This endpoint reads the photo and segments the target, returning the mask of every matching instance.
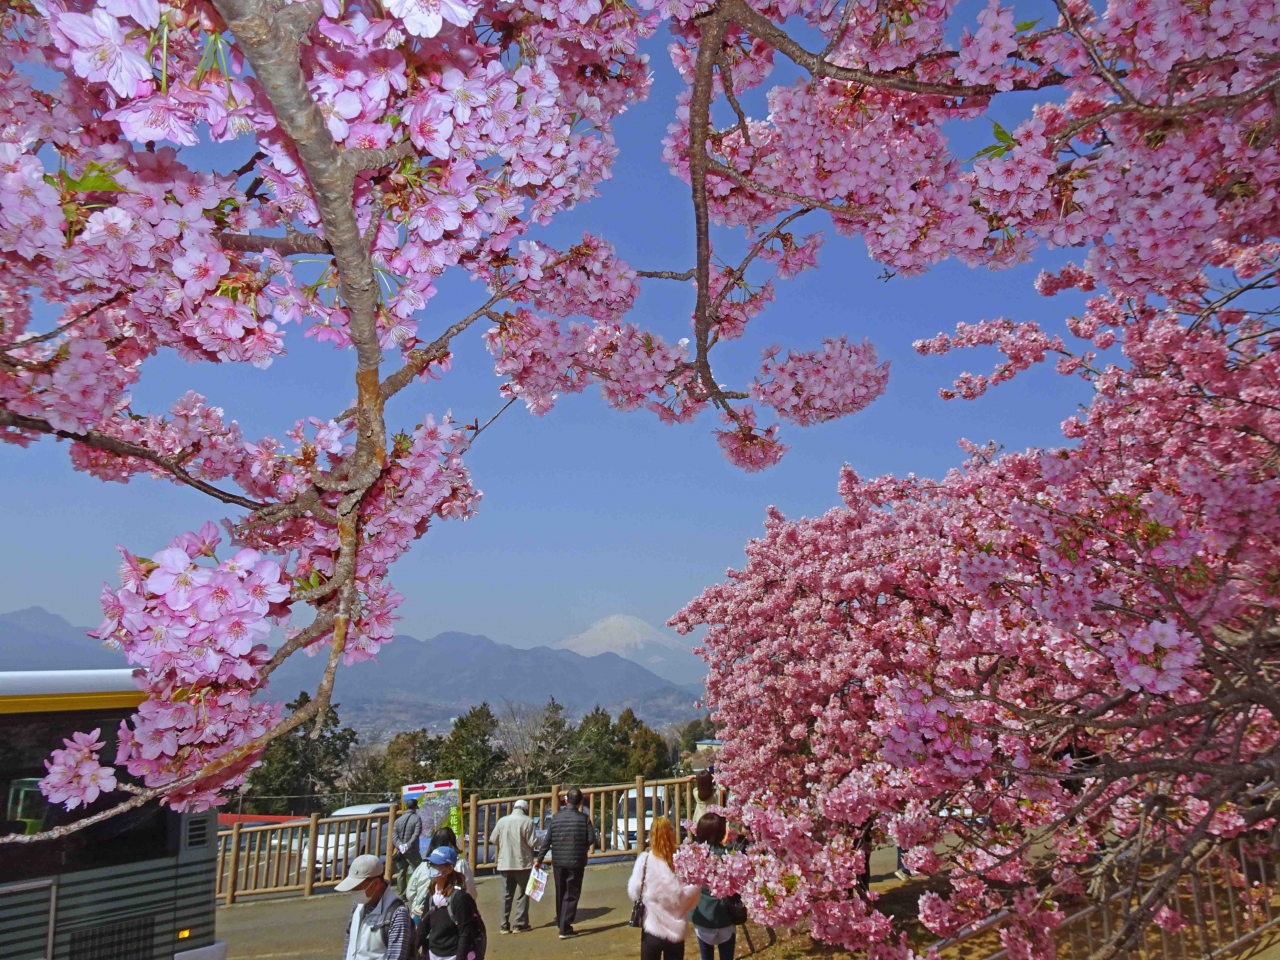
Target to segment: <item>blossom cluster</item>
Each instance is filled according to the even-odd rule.
[[[804,353],[791,350],[785,360],[777,360],[780,349],[775,346],[765,351],[761,372],[751,384],[751,394],[760,402],[773,408],[779,417],[805,426],[848,415],[864,408],[884,392],[888,379],[888,363],[877,365],[875,348],[867,340],[859,345],[849,344],[845,337],[824,340],[823,350]]]
[[[103,588],[104,620],[93,636],[119,645],[129,662],[138,666],[135,677],[148,696],[131,719],[121,724],[116,762],[150,787],[164,786],[198,773],[211,763],[255,741],[280,717],[279,705],[250,700],[260,684],[259,668],[269,659],[265,642],[271,630],[270,618],[283,619],[290,590],[289,579],[278,562],[252,549],[242,549],[219,562],[215,551],[221,540],[215,525],[207,522],[199,532],[183,534],[150,559],[124,553],[121,588]],[[221,791],[238,784],[257,759],[252,752],[215,775],[200,778],[168,793],[167,801],[177,809],[200,809],[216,801]]]

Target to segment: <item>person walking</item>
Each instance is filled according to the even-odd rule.
[[[435,872],[430,886],[422,926],[422,938],[426,948],[427,960],[476,960],[486,955],[484,926],[474,898],[466,889],[461,876],[455,868],[459,859],[456,849],[446,846],[438,846],[427,857]]]
[[[669,819],[655,819],[650,840],[650,850],[638,857],[628,884],[628,894],[632,900],[641,902],[644,908],[640,952],[640,960],[684,960],[687,926],[686,914],[699,903],[701,892],[699,887],[682,883],[674,871],[674,855],[677,845],[676,830]]]
[[[347,875],[334,889],[338,892],[353,892],[353,906],[344,941],[344,960],[411,960],[415,952],[415,938],[409,912],[385,878],[385,861],[377,856],[367,854],[356,857],[351,863]]]
[[[404,897],[410,875],[420,863],[422,859],[419,842],[422,830],[422,826],[416,799],[408,799],[405,804],[405,810],[393,823],[393,841],[395,852],[392,865],[398,893]]]
[[[551,819],[546,836],[534,866],[541,870],[549,850],[552,856],[555,890],[557,923],[560,940],[578,936],[573,927],[590,848],[598,842],[598,833],[589,816],[581,811],[582,793],[576,786],[566,793],[567,804],[561,807]]]
[[[420,925],[425,913],[426,897],[432,882],[438,873],[430,860],[430,855],[436,848],[449,847],[457,852],[460,848],[455,833],[449,826],[441,826],[433,832],[427,846],[427,859],[423,859],[415,869],[409,880],[405,900],[416,923]],[[458,875],[463,886],[474,900],[478,895],[475,881],[466,858],[459,856],[454,866],[454,872]]]
[[[736,946],[736,924],[745,912],[738,897],[717,898],[712,896],[708,887],[703,886],[699,899],[689,918],[694,927],[699,946],[700,960],[714,960],[718,949],[719,960],[733,960]],[[723,856],[726,851],[728,824],[723,816],[710,812],[702,815],[697,822],[694,836],[695,842],[706,844],[715,856]]]
[[[533,821],[528,813],[528,801],[521,799],[516,801],[511,812],[498,820],[489,838],[490,843],[496,845],[496,865],[503,882],[503,900],[501,933],[512,933],[510,918],[512,900],[514,895],[516,907],[514,930],[518,932],[530,930],[529,915],[529,900],[526,889],[532,867],[536,858],[536,833]]]

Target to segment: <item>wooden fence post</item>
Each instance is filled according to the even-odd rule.
[[[240,856],[240,839],[241,825],[238,820],[232,825],[230,860],[230,865],[226,893],[226,905],[232,905],[235,901],[235,895]]]
[[[317,862],[319,822],[319,812],[313,812],[310,816],[307,857],[305,861],[304,896],[313,896],[314,880],[318,866]]]
[[[478,861],[477,839],[479,834],[478,809],[479,793],[471,793],[469,801],[470,826],[469,833],[467,855],[471,874],[474,878]]]
[[[645,821],[646,806],[645,801],[645,779],[642,775],[636,777],[636,792],[637,796],[636,813],[636,854],[645,852],[647,845],[647,841]]]
[[[384,879],[389,883],[393,881],[393,861],[396,850],[394,840],[394,823],[397,812],[397,804],[393,802],[390,806],[387,815],[386,857],[384,869]]]

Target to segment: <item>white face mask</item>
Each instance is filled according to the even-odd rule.
[[[367,903],[367,894],[363,891],[356,891],[351,894],[353,905],[361,906]]]

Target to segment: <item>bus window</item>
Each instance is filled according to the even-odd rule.
[[[0,826],[4,833],[34,834],[105,810],[128,798],[124,790],[101,796],[90,806],[68,811],[60,805],[47,804],[37,785],[45,772],[43,762],[71,731],[100,729],[105,745],[101,755],[106,763],[115,759],[118,726],[129,711],[95,713],[0,714],[0,795],[5,801],[6,820]],[[135,862],[169,856],[176,847],[176,828],[170,825],[178,817],[154,803],[108,819],[60,840],[0,845],[0,878],[16,880]]]

